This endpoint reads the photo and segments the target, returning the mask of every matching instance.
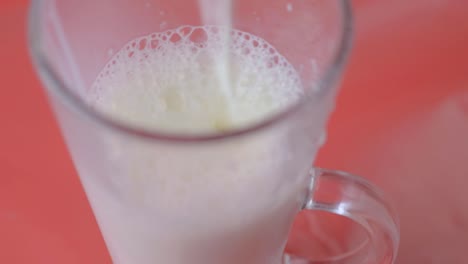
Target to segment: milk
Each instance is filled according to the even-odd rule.
[[[219,57],[224,51],[224,32],[222,28],[209,26],[199,27],[186,26],[134,40],[113,58],[95,82],[90,100],[91,104],[110,115],[135,125],[170,133],[184,133],[193,134],[217,132],[229,129],[241,128],[272,115],[298,99],[302,92],[300,80],[294,69],[274,48],[260,38],[245,32],[231,31],[232,42],[229,47],[230,57],[229,73],[220,78],[218,74],[220,65]]]
[[[292,176],[294,154],[288,145],[288,127],[277,127],[247,137],[227,140],[217,143],[173,144],[165,142],[123,142],[120,138],[106,137],[107,157],[116,169],[107,182],[101,182],[83,167],[78,169],[113,259],[114,263],[223,264],[233,263],[272,264],[280,260],[291,217],[299,208],[307,176],[305,172]],[[185,26],[165,32],[156,33],[133,40],[121,49],[102,70],[89,92],[87,100],[91,106],[103,114],[135,128],[164,134],[197,135],[215,134],[245,128],[273,115],[297,101],[303,93],[298,74],[283,56],[264,40],[249,33],[212,26]],[[229,55],[227,76],[229,85],[219,79],[219,55],[227,50]],[[226,50],[224,36],[230,35],[231,42]]]

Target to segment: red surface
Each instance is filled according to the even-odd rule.
[[[339,99],[337,110],[331,118],[328,141],[317,162],[321,166],[346,170],[368,177],[384,189],[395,203],[401,218],[402,236],[399,263],[406,264],[446,263],[463,264],[468,262],[465,251],[468,244],[468,198],[464,186],[468,186],[468,92],[468,18],[466,14],[468,2],[462,0],[376,1],[356,0],[356,40]],[[0,4],[0,74],[3,87],[0,101],[0,263],[111,263],[104,244],[41,88],[30,63],[26,48],[25,29],[25,1],[3,0]]]

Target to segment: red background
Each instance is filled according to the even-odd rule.
[[[467,13],[468,1],[458,0],[446,1],[440,0],[386,1],[354,0],[356,19],[356,39],[350,62],[347,68],[337,108],[330,121],[328,142],[320,154],[317,164],[324,167],[346,170],[369,178],[386,191],[395,204],[401,218],[402,238],[398,263],[407,264],[445,263],[458,264],[468,263],[466,252],[468,241],[468,166],[468,19]],[[25,24],[27,1],[3,0],[0,4],[0,78],[2,86],[0,104],[0,263],[110,263],[103,241],[47,103],[41,86],[31,66],[26,47]]]

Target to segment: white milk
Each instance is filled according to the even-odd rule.
[[[222,77],[230,76],[229,85],[224,85],[217,74],[219,63],[218,56],[223,53],[223,30],[216,27],[192,27],[186,26],[134,40],[114,57],[96,81],[93,88],[95,92],[90,99],[91,103],[103,111],[115,117],[138,126],[142,126],[165,132],[197,134],[218,132],[228,129],[239,128],[261,119],[282,109],[288,104],[297,100],[302,92],[299,77],[292,66],[271,46],[262,39],[244,32],[233,31],[232,35],[230,72]]]
[[[82,175],[90,174],[81,167],[80,174],[115,263],[208,264],[271,264],[280,259],[291,217],[299,206],[299,197],[307,174],[287,175],[299,169],[290,169],[294,155],[290,153],[286,135],[287,128],[282,127],[240,139],[215,143],[185,144],[162,143],[156,146],[150,142],[130,143],[108,139],[109,159],[113,159],[116,172],[110,179],[111,183],[104,183]],[[176,29],[143,37],[133,40],[114,56],[95,81],[88,99],[91,105],[109,116],[137,127],[166,133],[193,134],[217,133],[250,125],[280,111],[303,95],[299,76],[290,64],[270,45],[259,37],[243,32],[232,30],[231,35],[228,93],[220,87],[217,57],[223,49],[223,29],[209,26],[199,27],[184,26]],[[118,195],[109,190],[108,184],[112,184]]]
[[[215,25],[226,29],[221,32],[220,39],[222,44],[221,49],[215,58],[216,70],[215,74],[219,82],[219,89],[223,95],[224,102],[227,107],[229,118],[234,112],[234,107],[229,99],[233,96],[231,93],[232,89],[230,80],[231,68],[230,48],[228,44],[231,42],[232,17],[232,0],[198,0],[202,21],[204,25]]]

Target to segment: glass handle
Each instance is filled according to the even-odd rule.
[[[295,221],[290,237],[284,259],[284,264],[389,264],[394,263],[399,243],[399,225],[396,215],[381,191],[372,184],[360,177],[354,176],[344,172],[315,168],[311,172],[311,181],[307,198],[302,210]]]

